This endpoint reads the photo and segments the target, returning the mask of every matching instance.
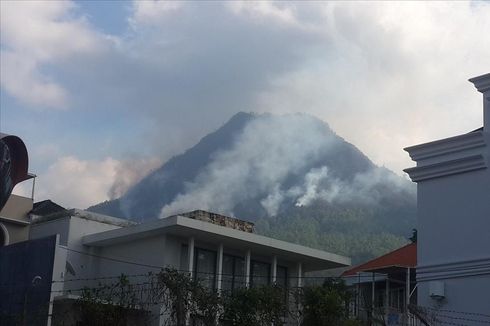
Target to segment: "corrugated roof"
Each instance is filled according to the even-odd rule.
[[[385,269],[391,267],[402,267],[406,268],[408,267],[412,268],[416,267],[417,263],[417,248],[416,243],[410,243],[410,244],[395,250],[384,255],[362,264],[354,267],[342,273],[342,276],[351,276],[355,275],[359,272],[368,271],[372,271],[378,269]]]

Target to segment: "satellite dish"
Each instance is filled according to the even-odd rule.
[[[0,133],[0,210],[3,208],[9,197],[15,185],[29,178],[27,171],[28,171],[28,155],[26,147],[22,140],[19,137]]]

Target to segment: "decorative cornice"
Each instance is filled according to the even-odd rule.
[[[473,83],[479,92],[483,93],[490,90],[490,73],[489,73],[469,79],[470,82]]]
[[[441,264],[421,265],[417,266],[417,281],[420,282],[435,280],[451,279],[454,278],[475,276],[482,275],[490,275],[490,257],[464,261],[450,262]]]
[[[461,152],[463,151],[486,146],[485,140],[482,131],[477,131],[469,133],[426,143],[405,148],[404,150],[408,152],[413,161],[418,161],[423,160],[445,155]]]
[[[484,158],[480,153],[479,155],[474,155],[457,159],[451,160],[433,164],[405,169],[404,172],[408,173],[413,182],[417,182],[440,177],[462,173],[488,168]]]

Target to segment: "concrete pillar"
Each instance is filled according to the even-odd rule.
[[[251,265],[251,251],[252,250],[248,249],[245,256],[245,283],[247,288],[250,287],[250,283]]]
[[[273,256],[271,267],[271,281],[273,285],[277,280],[277,256]]]
[[[190,237],[188,241],[188,270],[191,278],[193,277],[194,265],[194,254],[195,250],[194,249],[195,241],[194,237]]]
[[[300,262],[298,262],[297,269],[297,285],[298,287],[302,287],[302,263]]]
[[[223,259],[223,255],[224,247],[222,243],[220,243],[218,248],[217,257],[217,266],[216,285],[216,289],[219,294],[221,292],[222,284],[222,279]]]
[[[195,245],[195,241],[194,237],[190,237],[188,241],[188,269],[190,277],[193,278],[194,274],[194,259]],[[188,311],[186,315],[185,325],[189,325],[190,321],[190,312]]]

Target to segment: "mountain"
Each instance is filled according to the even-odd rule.
[[[278,238],[353,256],[355,261],[365,260],[403,244],[415,223],[415,189],[414,185],[385,168],[377,166],[358,149],[333,132],[326,123],[312,116],[304,114],[275,115],[267,114],[238,113],[220,128],[206,136],[186,152],[172,158],[128,190],[122,197],[93,206],[89,210],[105,214],[137,220],[153,219],[195,209],[203,209],[234,216],[255,222],[257,232]]]

